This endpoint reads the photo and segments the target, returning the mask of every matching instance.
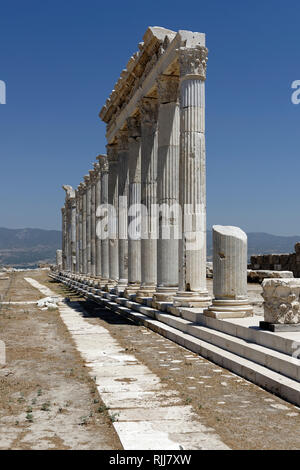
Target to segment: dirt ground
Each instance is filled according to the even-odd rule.
[[[0,429],[6,429],[0,435],[0,448],[62,448],[116,449],[121,447],[111,424],[107,411],[98,412],[101,407],[101,401],[70,338],[57,312],[42,311],[31,305],[13,307],[3,306],[0,315],[0,338],[7,343],[7,367],[0,369]],[[30,276],[60,295],[79,301],[85,309],[85,319],[90,323],[104,326],[129,354],[134,355],[172,389],[178,391],[183,403],[191,405],[203,424],[214,429],[224,443],[233,449],[300,449],[300,409],[265,391],[255,385],[179,346],[157,334],[91,302],[81,299],[62,285],[48,278],[46,271],[34,271],[29,273],[17,273],[12,281],[10,289],[26,301],[31,296],[39,298],[39,292],[24,281],[23,277]],[[5,288],[3,280],[0,291]],[[21,295],[26,288],[26,297]]]
[[[123,449],[108,414],[100,398],[94,383],[90,378],[78,352],[75,348],[68,332],[57,311],[41,311],[35,305],[2,305],[0,312],[0,339],[6,343],[6,366],[0,369],[0,449]],[[4,301],[15,301],[39,299],[43,296],[23,279],[24,273],[10,274],[10,281],[0,281],[0,294],[6,294]],[[42,271],[42,278],[46,277]]]

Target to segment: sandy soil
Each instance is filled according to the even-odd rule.
[[[42,311],[34,305],[3,305],[0,311],[0,339],[6,343],[6,366],[0,369],[0,449],[122,449],[121,445],[112,425],[108,412],[103,405],[93,381],[90,377],[57,311]],[[12,274],[11,283],[3,281],[0,285],[0,294],[6,292],[6,300],[30,300],[42,297],[38,291],[30,286],[23,278],[23,273]],[[41,276],[47,277],[42,271]]]
[[[112,428],[107,411],[97,412],[101,404],[93,383],[88,377],[85,368],[56,312],[41,311],[31,306],[3,307],[0,316],[0,337],[8,343],[8,366],[0,371],[0,426],[6,433],[1,432],[0,448],[88,448],[92,449],[120,448],[119,441]],[[183,403],[191,405],[202,423],[214,429],[224,443],[233,449],[300,449],[300,409],[294,406],[243,379],[181,347],[142,326],[136,325],[122,317],[91,302],[85,301],[60,284],[47,277],[47,273],[36,271],[29,275],[60,295],[79,301],[85,310],[85,317],[88,322],[105,327],[128,352],[134,355],[172,389],[178,391]],[[23,273],[18,273],[12,285],[20,296],[24,286]],[[28,284],[23,300],[40,294]],[[33,423],[28,418],[28,414],[33,416]]]

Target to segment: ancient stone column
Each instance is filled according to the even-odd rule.
[[[216,318],[245,317],[253,314],[253,307],[249,305],[249,300],[247,294],[247,234],[237,227],[217,225],[213,227],[213,287],[214,297],[212,305],[204,311],[205,315]]]
[[[94,170],[90,170],[89,173],[90,178],[91,194],[91,276],[95,278],[96,268],[96,175]]]
[[[67,271],[74,273],[76,266],[76,207],[75,192],[71,186],[67,185],[63,185],[66,195],[65,205],[66,209],[66,267]]]
[[[86,187],[85,183],[81,183],[82,187],[82,274],[87,275],[87,248],[86,244],[87,240],[86,234],[87,220],[87,204],[86,191]]]
[[[79,224],[78,231],[79,241],[78,245],[79,255],[79,274],[83,274],[83,242],[82,240],[83,236],[82,229],[83,209],[83,202],[82,204],[83,196],[83,192],[82,183],[80,183],[78,187],[79,210],[78,219],[78,226]]]
[[[106,290],[110,290],[117,285],[119,278],[119,263],[118,240],[118,163],[118,158],[117,145],[113,144],[107,146],[107,156],[109,168],[108,181],[108,204],[110,208],[108,216],[109,244],[109,281],[106,286]]]
[[[141,202],[145,207],[146,214],[142,213],[141,256],[141,286],[137,294],[136,301],[143,302],[144,298],[152,296],[156,289],[157,279],[157,214],[156,209],[157,197],[157,128],[158,106],[158,100],[154,98],[143,98],[140,103],[141,125]]]
[[[80,271],[79,264],[80,266],[80,241],[79,230],[80,204],[80,196],[79,191],[77,188],[75,191],[76,212],[76,251],[75,255],[76,259],[76,262],[75,271],[77,275]]]
[[[62,269],[62,250],[58,249],[57,251],[56,249],[56,266],[59,271]]]
[[[180,203],[183,215],[182,220],[182,238],[179,243],[179,290],[174,300],[174,306],[203,307],[209,305],[210,299],[206,287],[206,180],[205,157],[205,87],[207,50],[203,45],[193,47],[183,47],[179,49],[180,83],[180,163],[179,167],[180,181]]]
[[[70,202],[71,208],[71,272],[74,273],[76,272],[76,206],[75,191],[73,191],[73,196]]]
[[[128,136],[128,165],[129,171],[128,218],[128,286],[125,290],[124,296],[129,297],[137,292],[140,287],[141,279],[141,238],[140,215],[141,195],[141,129],[140,116],[127,118]]]
[[[123,130],[118,133],[117,143],[118,161],[118,239],[119,261],[119,277],[118,284],[115,288],[115,293],[123,293],[128,283],[128,134],[127,130]]]
[[[99,162],[101,175],[101,207],[99,211],[99,219],[97,229],[98,236],[101,240],[101,279],[100,284],[102,289],[108,282],[109,278],[109,249],[108,226],[108,177],[109,171],[108,160],[106,155],[100,155],[96,158]]]
[[[179,193],[179,166],[180,144],[180,119],[178,94],[179,78],[175,76],[169,76],[161,75],[158,81],[159,115],[158,113],[158,161],[157,184],[157,201],[159,205],[159,229],[157,245],[157,290],[153,297],[153,306],[159,308],[159,301],[171,301],[178,290],[178,240],[181,229],[179,226],[180,218]]]
[[[87,275],[90,276],[92,275],[91,268],[91,186],[90,177],[91,176],[87,175],[83,177],[86,185],[86,248],[87,268]]]
[[[66,270],[66,248],[67,250],[66,243],[66,215],[65,206],[61,208],[62,220],[62,270]]]
[[[101,178],[100,165],[98,162],[94,164],[94,168],[96,177],[95,190],[95,212],[96,216],[95,223],[96,248],[95,274],[97,279],[101,279],[101,238],[98,233],[97,227],[100,221],[100,216],[101,194]]]

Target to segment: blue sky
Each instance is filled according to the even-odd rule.
[[[261,231],[284,235],[300,234],[300,105],[291,104],[291,82],[300,79],[300,2],[295,0],[283,2],[276,0],[245,1],[225,0],[123,1],[26,1],[0,2],[0,78],[7,84],[7,105],[0,105],[0,204],[0,226],[14,228],[23,227],[60,228],[60,211],[64,198],[61,184],[70,184],[76,187],[90,168],[97,154],[105,152],[105,127],[98,117],[98,113],[148,26],[162,26],[174,30],[183,29],[206,32],[209,51],[206,96],[207,149],[207,214],[208,228],[213,224],[236,225],[247,231]]]

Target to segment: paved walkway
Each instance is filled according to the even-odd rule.
[[[146,366],[141,363],[133,354],[128,354],[124,348],[112,337],[108,330],[98,325],[92,325],[84,317],[84,311],[76,301],[72,303],[59,305],[59,310],[61,317],[71,334],[96,383],[98,390],[105,405],[110,408],[110,412],[114,425],[124,449],[129,450],[150,449],[154,450],[205,449],[228,449],[213,430],[201,424],[191,405],[184,405],[177,390],[173,390]],[[29,283],[49,297],[56,294],[32,278],[25,278]]]

